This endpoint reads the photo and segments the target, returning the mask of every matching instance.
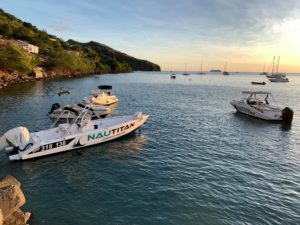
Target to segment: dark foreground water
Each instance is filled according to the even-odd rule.
[[[250,81],[266,80],[263,76],[256,75],[236,74],[228,76],[216,75],[192,75],[188,77],[178,75],[176,80],[170,80],[168,73],[137,73],[133,74],[93,76],[79,79],[42,81],[17,85],[0,90],[0,134],[11,128],[22,125],[33,131],[47,128],[52,124],[47,115],[52,103],[59,102],[74,102],[89,94],[90,90],[101,84],[112,84],[120,102],[114,115],[123,115],[141,111],[151,115],[143,128],[141,134],[137,133],[112,142],[75,151],[24,162],[9,162],[5,153],[0,151],[0,176],[11,174],[21,181],[27,200],[24,210],[32,211],[33,215],[30,225],[49,224],[53,225],[112,224],[128,225],[135,224],[182,224],[186,225],[195,224],[237,225],[242,224],[300,224],[300,76],[289,76],[291,83],[269,83],[265,86],[251,86]],[[295,111],[294,120],[291,127],[271,123],[237,114],[228,102],[233,99],[240,99],[242,90],[267,90],[272,92],[280,105],[288,105]],[[57,94],[63,88],[69,89],[72,94],[60,98]]]

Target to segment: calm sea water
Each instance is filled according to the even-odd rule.
[[[72,225],[79,224],[129,224],[211,224],[221,225],[256,224],[300,224],[300,76],[289,75],[290,83],[269,83],[265,86],[251,86],[250,82],[267,80],[262,76],[246,74],[234,74],[229,76],[215,75],[195,75],[187,76],[177,75],[177,80],[171,80],[168,73],[140,73],[133,74],[92,76],[86,78],[63,80],[48,80],[21,84],[5,88],[0,90],[0,134],[11,128],[22,125],[33,131],[49,128],[52,123],[47,114],[51,105],[56,102],[66,103],[75,102],[88,95],[90,91],[100,84],[111,84],[120,101],[114,115],[124,115],[142,111],[150,115],[140,134],[136,133],[115,141],[79,150],[23,162],[9,162],[5,153],[0,151],[0,176],[11,174],[21,181],[23,190],[28,200],[24,209],[32,212],[33,216],[30,224]],[[293,124],[289,127],[260,120],[237,114],[229,102],[233,99],[240,99],[242,90],[262,90],[271,91],[280,106],[290,106],[295,112]],[[60,97],[56,94],[63,89],[70,89],[71,95]]]

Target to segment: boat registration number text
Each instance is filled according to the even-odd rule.
[[[35,152],[44,151],[56,148],[62,147],[69,144],[72,140],[75,140],[73,139],[68,139],[70,140],[65,140],[56,142],[43,145],[38,148]]]
[[[42,151],[51,149],[61,147],[66,145],[66,141],[59,141],[59,142],[48,144],[42,146],[41,145],[39,149]]]

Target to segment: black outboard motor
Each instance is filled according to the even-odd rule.
[[[290,124],[292,121],[294,112],[293,114],[293,110],[288,107],[287,107],[283,109],[282,112],[282,118],[283,122],[288,123]]]
[[[51,111],[48,113],[51,114],[54,112],[52,111],[56,111],[55,110],[60,108],[60,104],[58,103],[54,103],[51,108]]]

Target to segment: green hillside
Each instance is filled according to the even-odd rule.
[[[9,44],[0,44],[0,70],[9,72],[14,71],[26,74],[30,73],[35,66],[42,66],[48,74],[61,74],[108,73],[115,73],[130,72],[138,70],[145,71],[159,71],[161,67],[146,60],[140,60],[96,42],[81,43],[71,40],[66,42],[56,36],[48,34],[45,30],[41,30],[29,23],[22,21],[0,9],[0,33],[4,40],[22,40],[39,47],[39,55],[34,55],[28,53],[20,47]]]
[[[113,49],[103,44],[92,41],[91,41],[87,43],[83,43],[77,42],[73,40],[69,40],[67,43],[71,45],[79,45],[83,47],[84,48],[90,48],[97,52],[98,54],[102,56],[102,58],[109,61],[109,60],[113,59],[119,62],[123,62],[128,64],[130,67],[134,69],[134,71],[160,71],[160,67],[157,65],[146,60],[141,60],[128,55],[119,51]]]

